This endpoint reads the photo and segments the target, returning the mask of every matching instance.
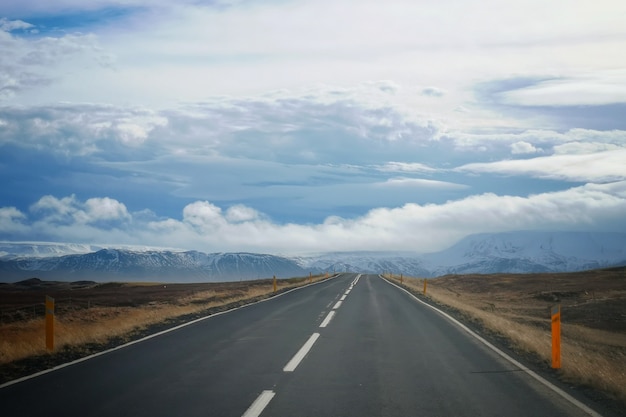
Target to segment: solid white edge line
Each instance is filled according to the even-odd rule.
[[[338,302],[334,305],[333,310],[335,310],[339,308],[342,304],[344,302],[340,301],[336,301]]]
[[[103,351],[66,363],[56,366],[52,368],[19,378],[0,385],[0,389],[31,379],[83,362],[136,344],[188,326],[199,322],[208,319],[235,311],[241,309],[249,307],[263,302],[270,301],[294,291],[299,290],[326,282],[330,280],[338,277],[343,274],[337,274],[326,279],[299,287],[294,288],[279,294],[258,301],[206,316],[187,322],[169,329],[164,330],[147,336],[140,339],[123,344],[107,350]]]
[[[304,358],[310,350],[320,335],[319,333],[313,333],[310,337],[283,369],[284,372],[293,372]]]
[[[391,282],[380,275],[378,276],[387,283],[405,292],[417,301],[437,312],[462,329],[496,353],[533,378],[566,400],[591,416],[596,417],[601,417],[603,416],[553,384],[525,366],[495,346],[479,335],[457,320],[448,314],[429,304],[423,301],[405,289]]]
[[[330,311],[319,327],[322,328],[324,328],[329,324],[335,313],[335,311]]]
[[[258,417],[263,411],[275,395],[275,392],[268,390],[264,390],[246,411],[241,417]]]

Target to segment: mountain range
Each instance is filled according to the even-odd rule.
[[[20,242],[0,242],[0,282],[12,282],[35,277],[42,279],[71,281],[78,280],[113,281],[164,281],[171,282],[248,280],[275,276],[283,278],[328,272],[352,271],[366,273],[390,272],[409,276],[434,277],[449,274],[567,272],[626,265],[626,233],[550,232],[525,232],[469,235],[446,250],[430,254],[374,252],[346,252],[294,257],[246,253],[204,253],[196,251],[129,247],[108,248],[96,245]]]

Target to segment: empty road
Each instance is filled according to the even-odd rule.
[[[437,312],[417,302],[409,295],[375,275],[343,274],[335,278],[297,290],[273,299],[203,320],[179,329],[31,379],[0,388],[0,414],[4,417],[45,416],[230,416],[234,417],[277,416],[499,416],[583,416],[591,414],[571,403],[484,345]]]

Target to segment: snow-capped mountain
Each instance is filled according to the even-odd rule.
[[[174,282],[248,280],[271,277],[275,275],[282,278],[298,276],[304,276],[305,272],[291,259],[270,255],[243,253],[226,253],[206,254],[196,251],[178,252],[162,250],[135,251],[120,249],[102,249],[96,252],[48,257],[6,257],[0,260],[0,282],[10,282],[32,277],[52,280],[84,280],[107,281],[121,280],[138,281],[161,281],[165,280]]]
[[[303,269],[318,272],[343,272],[347,271],[367,273],[374,273],[391,272],[395,274],[401,274],[416,276],[431,276],[430,271],[424,268],[422,259],[415,253],[362,252],[361,252],[340,252],[336,253],[330,253],[309,257],[303,257],[295,259]]]
[[[0,243],[0,282],[10,282],[34,277],[59,280],[97,280],[102,281],[125,280],[145,280],[170,282],[248,280],[276,276],[282,278],[308,275],[314,273],[353,271],[363,273],[375,273],[390,272],[409,276],[432,277],[450,274],[475,273],[510,273],[563,272],[626,265],[626,233],[538,232],[513,232],[509,233],[471,235],[444,251],[428,254],[369,252],[344,252],[292,258],[263,254],[241,253],[219,253],[207,254],[195,251],[158,250],[147,248],[141,249],[103,249],[97,246],[32,243]]]
[[[607,267],[626,264],[626,233],[551,232],[539,232],[528,231],[493,234],[481,234],[468,236],[447,250],[422,256],[424,266],[435,276],[447,274],[476,273],[495,273],[568,272]]]

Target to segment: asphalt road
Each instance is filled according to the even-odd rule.
[[[3,417],[48,416],[246,416],[510,416],[578,416],[589,415],[489,349],[438,313],[418,303],[407,294],[374,275],[343,274],[338,277],[250,306],[204,320],[148,340],[0,389],[0,413]]]

